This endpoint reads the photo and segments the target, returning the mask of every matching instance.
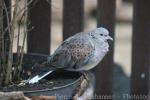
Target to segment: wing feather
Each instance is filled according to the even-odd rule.
[[[91,56],[93,56],[94,50],[94,45],[92,45],[92,43],[89,38],[84,35],[80,35],[83,33],[80,33],[77,35],[69,38],[60,45],[54,53],[51,58],[50,63],[51,64],[57,68],[64,68],[68,70],[72,70],[77,69],[81,67],[85,64],[87,63]]]

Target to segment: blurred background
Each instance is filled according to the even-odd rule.
[[[130,88],[129,90],[130,85],[131,67],[131,49],[132,27],[132,23],[133,7],[132,0],[116,0],[116,14],[115,19],[116,21],[115,26],[115,30],[114,57],[114,61],[115,63],[113,69],[113,93],[117,95],[125,94],[129,94]],[[52,0],[51,3],[52,18],[51,19],[51,54],[54,52],[57,47],[61,44],[63,35],[62,36],[62,31],[63,25],[62,27],[63,17],[63,0]],[[97,0],[84,0],[84,31],[89,31],[95,29],[97,25],[96,18]],[[14,47],[14,53],[16,50],[15,45]],[[120,100],[120,98],[116,99],[114,100]]]
[[[117,5],[116,12],[116,22],[117,20],[115,27],[115,53],[114,58],[115,62],[121,65],[123,70],[127,76],[130,76],[131,72],[131,43],[132,21],[132,5],[131,0],[116,0]],[[55,52],[54,51],[59,45],[62,41],[62,5],[62,0],[52,0],[52,32],[51,30],[52,36],[52,48],[51,53]],[[96,23],[96,12],[97,0],[85,0],[84,3],[84,31],[89,31],[95,29],[97,24]]]
[[[129,84],[131,72],[131,49],[132,23],[132,16],[133,6],[131,0],[116,0],[116,15],[115,34],[115,39],[114,58],[115,66],[113,69],[113,76],[114,74],[113,83],[113,93],[118,96],[120,96],[123,94],[129,94]],[[55,52],[54,51],[59,45],[62,41],[62,7],[63,3],[62,0],[52,0],[52,22],[51,39],[52,37],[51,53]],[[84,3],[84,31],[89,31],[95,29],[97,25],[96,20],[96,12],[97,0],[85,0]],[[115,100],[121,100],[120,98],[116,98]]]
[[[122,68],[126,75],[129,77],[131,73],[131,46],[132,20],[132,13],[133,9],[131,0],[116,0],[116,15],[115,34],[115,53],[114,58],[115,62],[122,66]],[[62,14],[63,8],[63,0],[52,0],[51,5],[52,13],[51,24],[52,22],[51,29],[51,53],[53,53],[58,46],[59,46],[62,41],[62,24],[63,12]],[[89,31],[95,29],[97,25],[96,20],[96,12],[97,0],[85,0],[84,3],[84,31]],[[20,3],[20,7],[22,7],[24,6],[24,2],[23,1],[21,5]],[[15,45],[13,50],[15,53],[16,51],[16,46]],[[13,44],[16,45],[16,41]],[[17,30],[16,28],[16,32],[17,34]],[[19,17],[18,18],[19,20]]]

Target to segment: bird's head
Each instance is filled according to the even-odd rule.
[[[98,28],[90,32],[90,36],[91,35],[93,39],[100,41],[105,42],[108,40],[113,40],[112,37],[109,36],[109,31],[105,28],[102,27]]]

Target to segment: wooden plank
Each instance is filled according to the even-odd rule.
[[[102,61],[96,68],[95,70],[96,72],[96,94],[100,96],[104,95],[107,96],[112,96],[112,75],[113,59],[114,44],[114,40],[112,44],[111,42],[110,50],[103,60]],[[115,19],[115,2],[117,1],[113,0],[97,0],[98,2],[97,15],[98,13],[97,19],[98,23],[97,24],[98,27],[104,27],[108,29],[110,33],[111,36],[114,37],[114,33]],[[102,100],[105,98],[101,99]]]
[[[83,5],[84,1],[82,0],[63,0],[63,39],[65,39],[70,36],[74,34],[75,33],[79,32],[83,30],[83,20],[84,10],[83,12],[84,7]]]
[[[133,29],[132,46],[132,66],[131,83],[131,94],[142,95],[148,95],[148,87],[149,81],[148,83],[149,78],[149,74],[150,60],[150,14],[149,9],[148,11],[150,5],[150,1],[148,0],[135,0],[133,1],[134,5],[133,22]],[[137,100],[135,99],[134,99],[132,100]],[[140,100],[142,100],[141,98]]]
[[[50,31],[51,19],[51,0],[47,0],[49,1],[49,3],[45,0],[35,0],[36,3],[33,2],[30,6],[28,10],[28,20],[30,21],[30,25],[28,26],[28,30],[30,30],[32,26],[35,29],[32,29],[32,30],[28,32],[27,43],[27,52],[34,53],[50,54],[50,33],[51,29]]]

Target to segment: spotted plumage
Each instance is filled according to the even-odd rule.
[[[47,61],[47,62],[43,64],[46,64],[46,66],[49,66],[55,69],[53,69],[43,73],[41,75],[37,75],[29,79],[26,83],[33,84],[37,82],[49,74],[53,72],[53,70],[58,69],[62,69],[72,71],[86,71],[91,69],[95,67],[103,58],[107,53],[109,50],[109,45],[107,40],[113,40],[109,35],[109,33],[107,29],[101,27],[89,32],[81,32],[74,35],[65,40],[55,51]]]
[[[109,46],[107,40],[109,39],[113,39],[109,36],[109,32],[104,28],[98,28],[90,32],[82,32],[78,33],[73,36],[70,37],[61,44],[52,55],[49,61],[47,62],[51,65],[56,68],[61,68],[66,70],[77,71],[85,70],[89,70],[96,66],[102,59],[108,51]]]

